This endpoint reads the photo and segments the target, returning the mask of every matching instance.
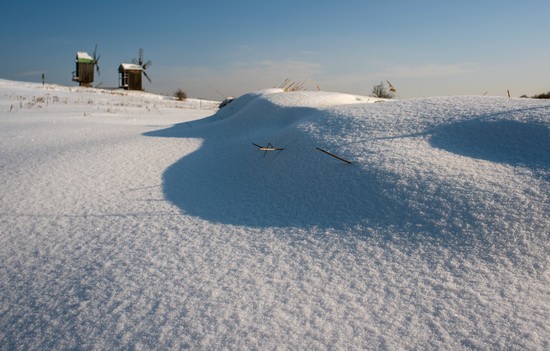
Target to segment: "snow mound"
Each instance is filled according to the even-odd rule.
[[[166,135],[203,139],[202,147],[173,165],[164,173],[164,188],[167,198],[187,213],[218,223],[256,227],[343,228],[363,227],[402,234],[407,237],[428,237],[448,244],[487,243],[506,240],[501,234],[508,232],[511,223],[502,218],[516,218],[514,231],[520,238],[550,228],[548,217],[544,215],[548,208],[548,186],[550,138],[549,103],[481,97],[457,97],[396,101],[374,104],[375,99],[335,93],[305,92],[286,93],[271,90],[245,95],[218,112],[208,124],[195,128],[185,125],[149,134],[159,136]],[[348,164],[319,151],[320,148],[352,162]],[[254,145],[279,147],[284,150],[263,151]],[[525,213],[538,220],[524,220]]]

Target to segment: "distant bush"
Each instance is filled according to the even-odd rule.
[[[181,89],[177,89],[174,94],[174,97],[181,101],[185,101],[187,98],[187,94]]]
[[[536,99],[550,99],[550,92],[546,92],[548,93],[544,93],[532,96],[531,98]],[[528,98],[528,96],[524,94],[525,95],[520,96],[520,98]]]
[[[234,100],[236,98],[230,97],[225,98],[218,106],[220,109],[226,106]]]
[[[371,94],[373,97],[390,99],[394,97],[394,95],[387,90],[384,84],[384,82],[381,82],[381,83],[374,86]]]
[[[550,92],[546,92],[548,93],[537,94],[539,95],[535,95],[531,98],[542,99],[550,99]]]

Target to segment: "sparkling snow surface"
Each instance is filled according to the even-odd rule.
[[[550,105],[548,101],[483,97],[450,97],[378,102],[373,98],[325,92],[283,92],[273,89],[244,95],[217,112],[213,103],[195,100],[181,102],[149,94],[37,85],[0,80],[0,349],[134,349],[138,350],[197,349],[316,349],[405,349],[548,350],[550,346]],[[352,162],[348,164],[316,150],[317,146]],[[254,144],[284,148],[280,151],[260,151]]]

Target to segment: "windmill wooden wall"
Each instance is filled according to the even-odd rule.
[[[77,69],[76,74],[80,83],[80,85],[90,85],[94,80],[94,64],[90,63],[78,62],[77,65]]]
[[[128,71],[128,90],[142,90],[142,71],[140,70],[132,70]]]
[[[142,70],[140,66],[132,64],[121,64],[119,68],[119,87],[128,90],[142,90]]]
[[[73,73],[73,81],[78,82],[82,86],[91,86],[94,80],[94,67],[96,63],[93,58],[84,52],[77,52],[76,61],[76,69]]]

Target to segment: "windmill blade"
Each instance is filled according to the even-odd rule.
[[[93,64],[96,66],[96,69],[99,75],[99,65],[98,63],[100,56],[99,54],[96,59],[95,55],[94,58]]]
[[[148,68],[148,67],[152,65],[152,61],[150,60],[148,60],[143,66],[143,68],[144,70]]]
[[[143,66],[143,49],[140,48],[139,51],[139,65],[142,66]]]
[[[134,65],[139,65],[138,61],[134,58],[132,59],[132,63],[136,64]]]
[[[148,79],[149,83],[153,83],[152,82],[150,78],[145,71],[142,71],[145,77]]]
[[[93,64],[95,65],[98,75],[100,75],[100,71],[99,67],[98,62],[100,58],[100,55],[97,55],[97,45],[96,43],[95,48],[93,54]]]

